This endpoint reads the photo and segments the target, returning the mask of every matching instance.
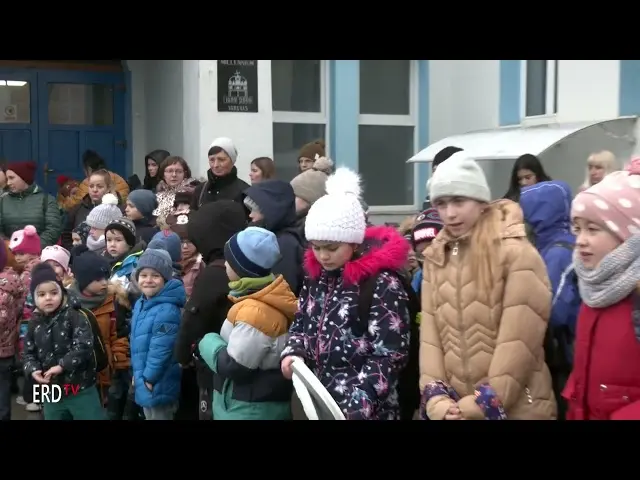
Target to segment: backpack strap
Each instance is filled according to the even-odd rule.
[[[202,187],[198,200],[198,207],[199,209],[202,205],[203,199],[205,194],[208,190],[209,186],[209,181],[207,180],[203,185],[202,183]]]
[[[364,325],[369,321],[369,314],[373,300],[373,295],[376,285],[377,275],[373,276],[370,276],[360,283],[360,287],[358,301],[358,315],[360,320]]]
[[[372,305],[374,292],[378,275],[383,272],[380,272],[367,278],[360,283],[360,289],[358,301],[358,312],[360,321],[364,323],[368,322],[369,318],[369,313]],[[407,307],[411,318],[410,319],[413,324],[417,319],[418,314],[420,311],[420,301],[417,295],[404,275],[398,272],[389,270],[387,271],[397,276],[401,283],[408,297]]]

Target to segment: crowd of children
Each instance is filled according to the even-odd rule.
[[[198,388],[188,408],[205,420],[291,420],[293,363],[305,361],[348,420],[446,419],[640,419],[640,387],[636,359],[640,359],[638,311],[639,251],[640,165],[633,162],[627,172],[615,172],[571,200],[570,189],[562,182],[542,182],[523,190],[519,204],[507,199],[493,202],[482,169],[463,152],[456,152],[435,171],[429,185],[431,206],[397,228],[368,225],[358,174],[341,167],[326,179],[325,192],[309,206],[304,225],[305,248],[301,285],[291,285],[276,267],[286,252],[273,227],[249,225],[244,204],[229,200],[208,203],[191,213],[188,198],[177,197],[162,231],[152,223],[156,199],[144,191],[132,191],[123,213],[114,195],[106,193],[75,230],[71,252],[59,244],[41,250],[39,234],[32,225],[15,232],[0,251],[0,419],[11,419],[11,374],[16,357],[25,376],[23,402],[31,412],[42,408],[45,419],[169,420],[177,418],[191,386],[185,381],[192,373]],[[39,384],[75,385],[57,402],[35,404],[30,392]],[[559,351],[566,361],[556,363],[553,354]]]

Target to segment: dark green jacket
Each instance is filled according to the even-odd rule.
[[[42,248],[56,244],[60,237],[62,230],[62,219],[61,212],[54,197],[48,194],[35,184],[28,187],[25,191],[18,193],[9,193],[0,198],[0,235],[9,239],[13,232],[23,229],[26,225],[34,225],[40,237]]]

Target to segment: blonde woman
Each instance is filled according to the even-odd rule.
[[[483,170],[464,152],[458,152],[438,167],[430,182],[430,197],[444,224],[444,228],[424,252],[420,341],[420,389],[422,393],[421,417],[434,420],[509,419],[556,419],[557,408],[551,385],[551,378],[544,359],[543,343],[551,306],[550,286],[544,263],[534,247],[527,241],[521,208],[515,202],[505,199],[490,203],[491,195]]]
[[[598,183],[603,180],[605,176],[617,170],[617,164],[615,155],[611,151],[605,150],[590,154],[587,160],[587,168],[585,180],[578,191],[582,191]]]

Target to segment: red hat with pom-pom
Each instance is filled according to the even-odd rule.
[[[30,254],[38,256],[41,254],[41,241],[38,235],[35,227],[31,225],[27,225],[24,229],[16,231],[11,235],[11,239],[9,245],[9,247],[14,254]]]
[[[58,187],[63,187],[67,182],[71,180],[70,178],[62,174],[57,176],[56,181],[58,185]]]

